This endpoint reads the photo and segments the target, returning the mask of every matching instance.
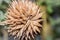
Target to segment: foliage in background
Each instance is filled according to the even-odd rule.
[[[5,14],[8,7],[8,5],[10,2],[10,0],[0,0],[0,22],[5,20]],[[1,26],[0,24],[0,40],[4,39],[2,38],[3,34],[2,35],[2,30],[6,28],[6,26]]]
[[[59,37],[60,31],[60,0],[38,0],[37,3],[39,5],[46,5],[47,9],[48,10],[46,10],[48,14],[48,18],[49,20],[54,33],[54,40],[60,40],[60,35]]]

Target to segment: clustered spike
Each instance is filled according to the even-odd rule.
[[[8,30],[9,34],[13,36],[14,36],[14,40],[15,38],[19,38],[21,40],[31,40],[35,38],[35,34],[36,36],[39,32],[40,33],[42,26],[43,25],[39,23],[43,21],[42,17],[43,13],[43,11],[42,13],[40,7],[37,6],[39,5],[35,5],[37,4],[30,2],[32,1],[24,1],[16,0],[18,1],[14,0],[11,4],[7,11],[6,20],[7,18],[7,24],[9,25]]]

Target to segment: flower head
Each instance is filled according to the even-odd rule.
[[[8,29],[9,27],[8,31],[10,35],[14,36],[14,38],[18,38],[17,37],[21,40],[30,40],[35,38],[35,34],[36,36],[39,32],[40,34],[41,27],[42,29],[42,24],[39,23],[42,23],[40,22],[44,20],[42,19],[43,11],[42,13],[40,7],[37,6],[39,5],[35,5],[37,4],[30,2],[32,1],[23,1],[17,0],[19,1],[14,0],[11,4],[7,11],[8,14],[6,16],[8,26],[9,25]]]

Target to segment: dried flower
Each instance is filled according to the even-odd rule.
[[[43,12],[41,12],[41,9],[37,6],[39,5],[35,5],[37,4],[30,2],[32,1],[24,1],[16,0],[18,1],[14,0],[11,4],[7,11],[8,14],[6,16],[8,26],[9,24],[8,31],[10,35],[14,36],[14,38],[18,38],[17,37],[21,40],[30,40],[35,38],[35,34],[36,36],[39,32],[40,34],[40,30],[42,29],[39,29],[43,26],[39,23],[44,20],[42,18]]]

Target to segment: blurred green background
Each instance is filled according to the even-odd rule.
[[[51,26],[51,27],[53,30],[53,39],[51,40],[60,40],[60,0],[35,0],[38,5],[46,5],[47,9],[46,11],[47,11],[48,16],[47,20],[48,18],[48,22],[50,22]],[[8,4],[12,1],[10,0],[0,0],[0,22],[6,19],[4,17],[6,16],[4,16],[8,7]],[[0,26],[0,40],[2,40],[2,35],[3,37],[2,30],[3,30],[7,27],[4,26]],[[50,40],[52,39],[47,39]]]

